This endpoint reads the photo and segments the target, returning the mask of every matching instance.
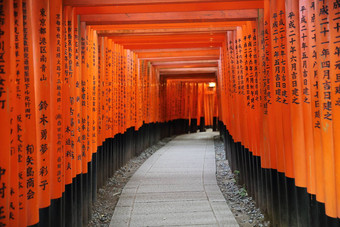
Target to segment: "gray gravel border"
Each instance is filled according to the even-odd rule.
[[[246,190],[244,186],[238,185],[234,175],[231,170],[225,155],[224,144],[220,137],[221,136],[215,136],[214,139],[215,150],[216,164],[216,176],[219,187],[238,223],[242,227],[264,227],[270,226],[270,222],[266,220],[260,209],[256,207],[255,201],[248,195]]]

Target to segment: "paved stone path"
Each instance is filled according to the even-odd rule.
[[[217,184],[215,174],[216,170],[214,144],[213,137],[218,134],[214,132],[205,132],[201,133],[189,134],[178,136],[151,156],[137,171],[126,185],[122,193],[114,212],[110,225],[110,227],[129,226],[133,227],[150,226],[239,226],[225,201]]]

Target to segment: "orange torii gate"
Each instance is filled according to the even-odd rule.
[[[26,226],[30,225],[77,226],[86,225],[91,215],[91,203],[96,200],[96,192],[113,173],[131,158],[163,137],[178,133],[197,132],[197,127],[219,123],[219,129],[225,142],[227,156],[232,169],[241,171],[240,179],[275,226],[339,226],[340,208],[340,146],[339,142],[340,96],[340,4],[338,0],[245,0],[241,1],[177,0],[49,0],[45,1],[23,0],[0,0],[1,11],[0,40],[0,226]],[[216,86],[209,87],[209,82],[215,82]]]

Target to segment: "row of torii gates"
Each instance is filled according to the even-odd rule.
[[[91,204],[96,198],[96,192],[113,173],[131,158],[163,137],[202,130],[206,127],[218,128],[225,143],[226,154],[232,169],[240,171],[242,181],[259,206],[275,226],[339,226],[340,204],[340,0],[95,0],[0,0],[0,226],[85,226],[91,217]]]

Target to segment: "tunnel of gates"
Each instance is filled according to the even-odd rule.
[[[159,68],[149,60],[154,55],[129,50],[128,45],[121,45],[112,38],[99,32],[108,28],[112,30],[123,28],[106,25],[91,25],[80,15],[86,11],[70,5],[63,5],[61,0],[36,1],[32,0],[0,0],[0,219],[0,226],[29,226],[33,225],[50,226],[77,226],[86,225],[91,217],[91,203],[96,200],[96,192],[114,172],[131,158],[164,137],[189,132],[204,131],[204,125],[216,127],[217,118],[220,132],[225,142],[226,154],[232,169],[240,172],[240,183],[245,185],[248,191],[275,226],[339,226],[340,205],[340,0],[276,0],[254,1],[241,5],[233,3],[236,7],[256,7],[255,18],[238,20],[234,18],[226,23],[231,28],[224,32],[219,47],[202,53],[201,58],[215,57],[218,67],[213,78],[162,77]],[[210,86],[207,82],[216,82],[216,87]],[[202,26],[211,26],[203,21]],[[210,22],[216,26],[220,22]]]

